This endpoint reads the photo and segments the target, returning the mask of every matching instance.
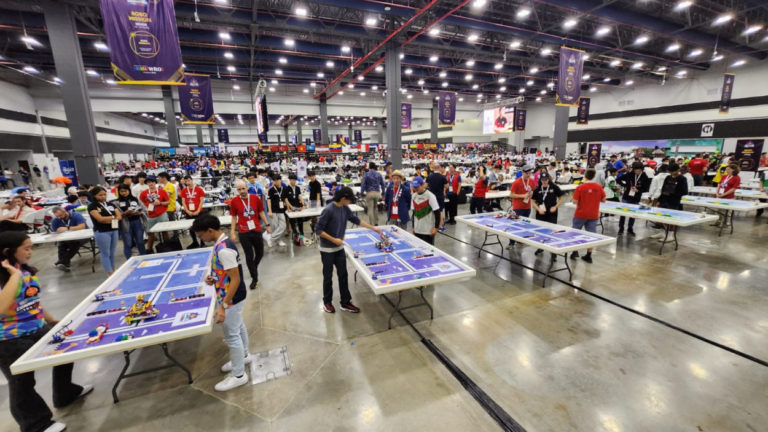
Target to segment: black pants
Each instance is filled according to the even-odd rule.
[[[351,300],[351,295],[348,286],[348,274],[346,266],[346,257],[344,249],[334,252],[321,252],[323,280],[323,302],[329,304],[331,303],[333,296],[333,288],[332,284],[333,276],[333,267],[336,267],[337,274],[339,285],[341,304],[349,303]]]
[[[624,230],[625,222],[626,217],[622,216],[621,216],[619,220],[619,230],[623,231]],[[633,218],[629,218],[628,229],[629,231],[633,230],[635,219]],[[639,201],[635,202],[635,201],[624,200],[621,202],[635,204],[639,204]]]
[[[424,234],[414,233],[415,236],[420,239],[430,244],[430,245],[434,245],[434,236],[433,236],[429,234]]]
[[[703,183],[703,177],[700,175],[693,175],[694,185],[695,186],[701,186]]]
[[[29,228],[26,224],[13,222],[9,220],[0,221],[0,232],[7,231],[22,231],[26,232]]]
[[[473,196],[471,197],[470,206],[470,212],[471,214],[482,213],[485,203],[485,198],[482,198]]]
[[[458,195],[452,193],[447,195],[448,201],[446,204],[446,212],[448,221],[453,221],[457,215],[458,201]]]
[[[0,342],[0,369],[8,382],[10,401],[9,401],[11,413],[23,432],[35,432],[42,431],[54,423],[52,419],[52,413],[43,399],[35,390],[35,380],[34,371],[12,376],[9,366],[46,334],[50,327],[46,326],[39,331],[33,334]],[[53,398],[54,406],[59,407],[65,406],[77,399],[82,391],[82,387],[71,382],[73,363],[53,367]]]
[[[293,236],[300,235],[304,236],[304,223],[306,220],[306,218],[289,218],[291,229]]]
[[[199,241],[195,233],[190,229],[189,232],[193,242],[191,242],[193,243],[189,246],[193,248],[196,247],[203,247],[205,246],[201,239]],[[197,216],[191,216],[188,214],[184,213],[185,219],[190,219],[194,221],[197,217],[206,213],[206,210],[202,210]]]
[[[552,212],[547,211],[544,215],[540,215],[537,211],[535,216],[537,221],[538,220],[539,220],[555,224],[557,224],[558,216],[558,212],[550,213]]]
[[[167,213],[169,222],[170,221],[176,221],[176,212],[174,211],[168,211]]]
[[[261,232],[253,231],[252,232],[242,233],[238,233],[239,239],[244,251],[246,264],[252,279],[252,284],[258,283],[258,266],[263,256],[264,250],[264,244]]]
[[[81,241],[63,241],[58,243],[58,262],[63,264],[69,266],[72,258],[77,254],[80,248],[86,241]]]

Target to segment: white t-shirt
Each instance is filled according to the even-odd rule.
[[[238,267],[237,253],[235,250],[228,248],[222,248],[218,253],[218,257],[224,269],[227,270]],[[224,234],[222,234],[217,241],[217,243],[226,240],[228,237]]]
[[[131,192],[134,197],[139,197],[142,191],[150,189],[149,188],[148,184],[143,184],[137,183],[137,184],[131,187]]]

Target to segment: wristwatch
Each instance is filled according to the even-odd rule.
[[[222,302],[221,305],[223,309],[227,310],[230,306],[228,303],[224,302]]]

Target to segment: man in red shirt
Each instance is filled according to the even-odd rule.
[[[572,227],[576,229],[585,229],[589,232],[596,233],[597,224],[599,219],[600,211],[600,204],[606,201],[606,197],[603,187],[593,181],[596,174],[595,168],[588,168],[585,173],[585,182],[578,186],[574,192],[572,200],[576,206],[576,210],[573,217]],[[589,248],[587,254],[581,258],[588,263],[592,263],[592,248]],[[571,253],[571,259],[575,259],[579,257],[578,250]]]
[[[146,230],[148,239],[147,250],[152,251],[155,239],[155,235],[151,231],[152,227],[158,223],[168,221],[167,208],[169,201],[169,196],[165,190],[157,187],[157,180],[155,176],[148,176],[146,182],[148,189],[141,192],[139,198],[146,207],[148,212],[148,217]],[[167,240],[167,232],[163,232],[163,238]]]
[[[708,162],[702,158],[699,152],[688,164],[689,171],[694,179],[694,186],[701,186],[703,183],[703,178],[706,171],[708,167]]]
[[[203,207],[205,192],[201,187],[194,184],[194,181],[190,175],[185,175],[182,180],[182,184],[186,186],[177,193],[182,200],[182,207],[183,213],[186,219],[195,219],[201,214]],[[195,248],[203,246],[202,241],[198,242],[198,239],[194,232],[190,230],[190,236],[192,237],[193,243],[188,247]]]
[[[529,165],[524,165],[522,169],[522,173],[521,177],[515,180],[510,187],[510,197],[512,200],[512,207],[515,213],[522,217],[529,217],[531,210],[531,200],[535,186],[535,182],[532,177],[533,166]],[[515,242],[511,239],[507,248],[510,249],[514,246]]]
[[[263,256],[264,248],[260,221],[262,222],[267,232],[271,232],[269,223],[266,216],[262,202],[258,196],[248,193],[248,185],[242,180],[237,180],[234,185],[239,194],[230,201],[230,213],[232,220],[230,238],[233,242],[238,242],[238,235],[246,257],[245,261],[252,279],[249,288],[253,290],[258,286],[258,266]]]

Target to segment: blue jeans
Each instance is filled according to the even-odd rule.
[[[530,217],[531,210],[530,208],[528,209],[522,209],[514,210],[514,211],[518,216],[523,217]],[[512,245],[516,243],[514,240],[510,240],[508,245]]]
[[[114,257],[118,241],[118,229],[104,232],[95,231],[94,234],[95,241],[99,249],[100,259],[102,265],[107,273],[113,273],[115,265],[114,262]]]
[[[587,232],[596,233],[598,223],[598,219],[586,219],[574,218],[572,222],[572,228],[576,229],[580,229],[584,228]],[[632,220],[634,219],[629,219]]]
[[[230,307],[226,311],[226,317],[222,324],[222,328],[224,335],[224,339],[230,350],[230,359],[232,363],[232,376],[239,377],[245,373],[244,366],[244,359],[248,351],[249,344],[248,333],[242,318],[242,313],[244,305],[244,300]]]
[[[135,245],[140,255],[145,255],[146,251],[144,241],[144,229],[141,218],[137,218],[134,220],[129,220],[128,223],[129,231],[121,231],[121,235],[124,248],[124,255],[126,260],[131,258],[133,245]]]

